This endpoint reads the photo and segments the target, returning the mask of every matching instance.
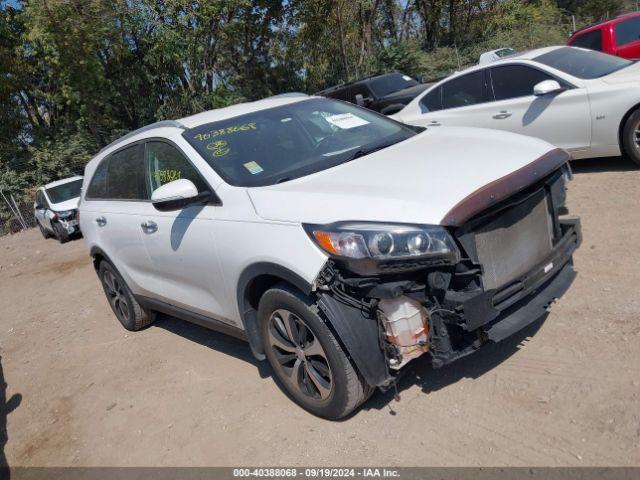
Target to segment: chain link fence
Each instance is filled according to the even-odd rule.
[[[36,227],[37,225],[33,212],[33,203],[27,199],[0,191],[0,236],[21,231],[30,228]]]

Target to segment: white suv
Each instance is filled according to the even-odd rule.
[[[83,180],[83,176],[76,176],[54,181],[36,190],[34,205],[34,216],[38,226],[44,238],[48,238],[53,235],[60,243],[65,243],[73,235],[79,232],[79,224],[77,216],[81,188]]]
[[[157,311],[247,339],[256,358],[269,360],[276,380],[301,406],[317,415],[333,419],[348,415],[378,387],[391,388],[405,363],[427,352],[436,368],[479,349],[485,342],[498,341],[545,315],[546,307],[567,289],[573,279],[572,254],[580,242],[579,220],[566,216],[565,182],[570,175],[567,154],[543,141],[504,132],[466,128],[427,130],[402,124],[351,104],[299,94],[289,94],[203,113],[176,121],[160,122],[133,132],[108,146],[87,165],[80,209],[81,227],[114,314],[127,329],[137,330],[151,323]]]

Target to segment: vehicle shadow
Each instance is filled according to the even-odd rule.
[[[447,387],[465,378],[477,379],[497,366],[518,352],[526,338],[535,335],[547,318],[548,312],[544,316],[510,337],[498,343],[489,343],[470,355],[438,369],[434,369],[428,359],[418,359],[409,364],[404,374],[397,384],[397,393],[402,403],[402,392],[416,385],[420,386],[424,394],[432,393]],[[392,388],[384,392],[376,392],[361,408],[365,410],[373,409],[380,410],[388,408],[391,415],[397,414],[393,408],[395,401],[396,389]]]
[[[571,169],[574,174],[595,173],[622,171],[637,171],[640,167],[627,157],[623,156],[621,157],[595,158],[575,160],[571,161]]]
[[[253,355],[248,343],[229,335],[222,333],[164,314],[157,314],[157,318],[152,327],[161,328],[186,339],[219,352],[223,353],[247,362],[253,365],[257,368],[261,378],[266,378],[271,377],[270,368],[267,362],[258,361]]]
[[[4,450],[8,440],[7,425],[7,420],[8,414],[15,410],[20,404],[22,400],[22,394],[14,394],[7,402],[6,395],[7,383],[6,385],[0,356],[0,478],[8,480],[10,477],[10,470]]]
[[[440,369],[434,369],[427,358],[415,360],[408,365],[397,385],[397,392],[402,398],[402,392],[416,385],[420,386],[424,394],[435,392],[455,383],[464,378],[478,378],[502,363],[517,352],[526,338],[535,335],[549,314],[545,314],[540,319],[498,344],[490,343],[472,354]],[[151,326],[161,328],[201,345],[250,363],[256,367],[261,378],[274,378],[269,362],[255,360],[247,343],[239,339],[163,314],[159,314],[157,319]],[[396,414],[393,408],[396,389],[392,388],[384,392],[378,391],[356,411],[339,421],[347,421],[358,414],[358,410],[379,410],[388,409],[391,416]],[[281,386],[282,393],[292,401],[293,400]]]

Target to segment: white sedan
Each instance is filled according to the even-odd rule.
[[[488,65],[476,66],[455,74],[437,83],[417,97],[392,118],[408,124],[429,127],[452,126],[471,126],[505,130],[540,138],[567,150],[576,158],[617,156],[624,153],[640,165],[640,64],[596,51],[564,46],[543,48],[499,60]]]

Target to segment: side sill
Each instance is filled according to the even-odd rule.
[[[155,299],[143,296],[136,296],[136,300],[145,308],[172,316],[188,322],[196,324],[206,328],[226,334],[245,341],[248,341],[245,331],[239,328],[216,319],[192,312],[187,310]]]

